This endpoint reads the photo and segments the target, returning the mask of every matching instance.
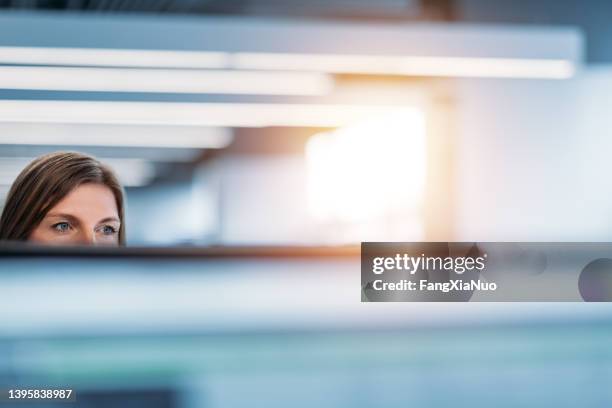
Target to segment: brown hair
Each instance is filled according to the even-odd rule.
[[[84,183],[95,183],[102,184],[110,188],[115,197],[119,218],[121,223],[119,233],[119,245],[125,245],[124,202],[123,190],[112,170],[91,156],[75,152],[55,152],[37,158],[24,168],[12,185],[7,197],[0,220],[0,240],[6,240],[27,241],[33,231],[44,218],[48,212],[53,207],[75,188]]]

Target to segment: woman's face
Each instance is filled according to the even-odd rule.
[[[106,185],[89,183],[78,186],[52,208],[48,212],[45,217],[28,238],[30,242],[41,244],[66,245],[118,245],[120,224],[115,198],[111,190]]]

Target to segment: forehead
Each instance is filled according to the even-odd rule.
[[[98,216],[101,218],[119,215],[114,194],[110,188],[102,184],[88,183],[79,186],[74,189],[54,206],[49,212],[57,212],[66,213],[77,216]]]

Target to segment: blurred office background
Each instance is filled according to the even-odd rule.
[[[139,246],[335,246],[370,241],[609,241],[612,237],[612,189],[607,181],[610,151],[608,101],[612,88],[612,3],[601,0],[375,0],[227,0],[5,0],[0,5],[0,202],[20,169],[31,159],[46,152],[68,149],[92,153],[115,167],[128,194],[128,243]],[[1,321],[0,382],[73,384],[81,390],[81,407],[362,406],[610,406],[612,314],[607,305],[462,304],[454,305],[360,304],[356,293],[358,260],[354,254],[337,261],[313,256],[298,261],[240,258],[199,264],[69,260],[50,262],[2,261],[4,307],[15,309]],[[283,284],[269,272],[293,271]]]
[[[130,244],[350,243],[365,240],[609,240],[612,198],[604,181],[608,160],[606,99],[611,85],[609,31],[605,18],[611,6],[602,1],[519,2],[497,1],[231,1],[6,1],[0,20],[0,127],[1,182],[4,193],[17,173],[30,158],[51,150],[74,149],[96,154],[116,167],[128,190]]]

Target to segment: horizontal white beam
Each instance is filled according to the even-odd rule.
[[[402,106],[384,105],[299,104],[215,103],[120,102],[92,101],[4,100],[0,100],[0,123],[45,123],[70,124],[147,125],[200,126],[223,127],[261,127],[274,126],[317,127],[337,127],[347,125],[370,118],[398,114],[413,114],[414,108]],[[173,138],[172,132],[167,132],[165,138]]]
[[[334,82],[323,73],[455,77],[532,78],[566,79],[573,75],[576,68],[572,61],[565,59],[541,59],[416,56],[396,56],[284,53],[236,53],[168,51],[10,47],[0,47],[0,63],[11,64],[65,65],[120,67],[186,68],[193,70],[82,68],[69,67],[0,67],[0,88],[12,89],[81,90],[129,92],[221,93],[228,94],[319,95],[329,94]],[[226,71],[196,71],[192,69],[226,69]],[[263,72],[254,70],[271,70],[275,72]]]
[[[501,26],[401,23],[386,24],[297,21],[274,19],[205,17],[196,20],[177,17],[116,17],[84,15],[34,15],[14,14],[0,14],[0,46],[12,47],[0,50],[0,63],[67,65],[212,68],[271,69],[295,69],[323,72],[392,74],[397,75],[452,76],[546,77],[566,78],[583,59],[583,35],[578,29],[563,27]],[[33,53],[30,47],[42,49]]]
[[[195,148],[215,149],[223,148],[229,145],[233,138],[232,129],[213,127],[181,126],[114,125],[55,123],[0,123],[0,144],[35,145],[62,146],[87,146],[132,147]]]
[[[238,71],[165,69],[141,69],[54,67],[8,66],[0,66],[0,89],[54,90],[65,91],[139,92],[226,94],[282,95],[325,95],[333,89],[333,80],[328,76],[320,73],[286,72]],[[29,60],[44,60],[46,55],[37,55],[41,52],[58,61],[61,54],[69,54],[65,49],[59,50],[58,54],[39,48],[33,49],[27,54]],[[85,63],[85,58],[96,57],[92,50],[75,51],[72,60],[82,57]],[[172,61],[182,61],[180,54],[158,59],[160,64]],[[130,56],[130,62],[137,63],[137,57],[142,51],[134,51]],[[11,52],[6,48],[0,48],[0,61]],[[106,64],[112,64],[113,60],[105,59]],[[149,63],[155,63],[151,58],[146,58]]]
[[[569,60],[559,59],[482,58],[468,57],[444,57],[398,56],[349,55],[301,54],[242,53],[234,55],[233,68],[245,69],[315,71],[340,74],[344,73],[413,76],[448,77],[522,78],[565,79],[572,77],[576,69],[575,64]]]

